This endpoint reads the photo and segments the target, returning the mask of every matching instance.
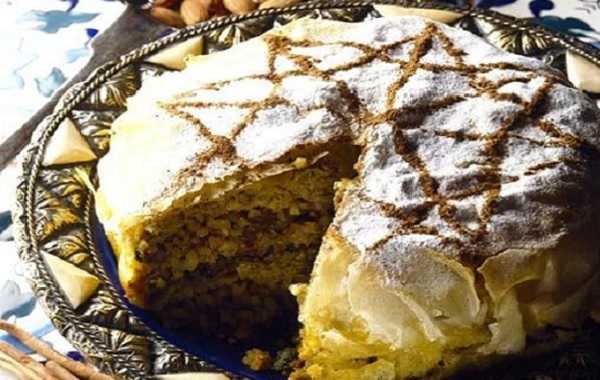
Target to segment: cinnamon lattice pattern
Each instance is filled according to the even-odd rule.
[[[251,165],[239,155],[236,142],[244,130],[255,123],[260,113],[280,107],[302,108],[304,114],[320,108],[347,125],[358,125],[361,134],[385,123],[392,126],[395,151],[418,175],[418,183],[426,199],[422,204],[408,211],[393,204],[374,199],[363,192],[359,195],[364,199],[378,204],[384,214],[399,221],[399,227],[371,247],[376,249],[398,234],[422,234],[439,236],[443,242],[463,250],[480,242],[485,238],[503,183],[519,179],[502,177],[501,168],[508,152],[507,144],[510,139],[519,140],[534,147],[580,150],[585,144],[579,137],[562,131],[547,120],[542,120],[546,96],[556,84],[564,81],[552,72],[536,70],[511,62],[488,63],[477,65],[465,63],[466,54],[434,24],[429,23],[416,35],[376,47],[356,42],[323,42],[307,40],[292,40],[286,37],[275,35],[265,36],[264,40],[268,47],[268,73],[212,83],[198,89],[218,91],[233,83],[251,79],[270,81],[272,85],[270,92],[264,99],[253,101],[195,101],[193,92],[181,94],[172,102],[161,103],[161,107],[169,113],[196,126],[199,134],[212,143],[208,151],[199,154],[194,164],[180,173],[179,177],[202,176],[203,170],[212,160],[218,159],[227,164],[237,164],[243,171]],[[488,133],[466,132],[438,129],[432,132],[439,137],[461,142],[475,142],[481,144],[480,153],[485,159],[479,163],[480,171],[472,177],[474,185],[449,193],[440,192],[440,183],[429,171],[427,162],[419,155],[417,147],[407,138],[407,131],[422,128],[427,115],[451,107],[469,99],[482,97],[498,102],[508,102],[518,107],[518,111],[507,114],[501,122],[500,127]],[[398,67],[399,74],[386,90],[384,111],[375,112],[361,100],[362,96],[337,74],[370,65],[376,61]],[[467,80],[469,91],[461,94],[449,93],[439,99],[431,99],[425,102],[415,101],[403,106],[397,106],[398,95],[419,70],[434,73],[453,73]],[[295,76],[314,78],[335,85],[338,102],[306,107],[282,96],[279,90],[284,80]],[[190,107],[197,109],[222,109],[224,113],[236,108],[242,115],[227,135],[218,134],[209,128],[197,114],[189,111]],[[349,48],[359,52],[357,56],[333,67],[323,67],[318,57],[297,53],[303,48]],[[482,196],[484,200],[477,217],[477,227],[468,226],[458,220],[456,208],[451,201],[464,199],[472,196]],[[584,163],[575,155],[532,165],[522,175],[529,176],[561,164],[580,169]],[[500,91],[503,86],[516,82],[527,83],[535,79],[543,80],[528,100],[513,92]],[[436,228],[421,224],[432,210],[436,210],[443,221],[454,232],[453,236],[443,236]],[[433,48],[448,56],[448,62],[440,63],[427,62],[423,59]],[[534,125],[544,135],[542,140],[518,134],[524,125]],[[481,75],[499,69],[515,72],[507,78],[495,81],[486,79]],[[357,140],[356,131],[340,128],[330,139]],[[276,61],[282,58],[293,63],[294,68],[284,72],[278,70]],[[397,57],[393,53],[403,49],[407,52],[405,57]]]

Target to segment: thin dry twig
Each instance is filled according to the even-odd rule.
[[[26,331],[11,323],[1,320],[0,321],[0,329],[5,331],[21,341],[25,345],[34,351],[51,361],[55,362],[69,371],[78,377],[83,379],[94,380],[114,380],[111,376],[106,375],[99,372],[92,366],[79,362],[73,360],[64,356],[56,351],[44,342],[38,339]]]
[[[61,380],[77,380],[79,379],[62,366],[59,364],[55,362],[50,360],[45,363],[45,367],[53,374]]]
[[[0,368],[6,370],[15,375],[18,379],[23,380],[43,380],[43,378],[30,368],[25,366],[5,353],[0,350]]]
[[[25,354],[8,344],[4,342],[0,342],[0,351],[4,353],[11,358],[23,366],[29,368],[34,372],[41,378],[45,380],[59,380],[50,373],[44,366]]]

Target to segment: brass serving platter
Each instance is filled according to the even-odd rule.
[[[21,173],[17,189],[17,204],[14,215],[19,252],[34,291],[55,326],[71,343],[104,371],[124,379],[143,379],[167,373],[192,372],[222,372],[234,379],[242,378],[188,353],[168,342],[134,314],[118,294],[118,290],[109,277],[97,247],[92,195],[81,175],[84,170],[94,181],[96,161],[59,165],[43,166],[45,151],[53,134],[66,117],[70,118],[99,158],[109,149],[111,121],[125,110],[125,100],[135,92],[146,78],[158,75],[167,68],[143,62],[146,58],[175,43],[197,36],[202,36],[205,53],[218,51],[300,17],[310,17],[355,22],[382,16],[372,7],[373,2],[345,0],[328,2],[306,2],[289,8],[261,10],[247,15],[221,18],[183,29],[136,49],[114,61],[101,66],[86,80],[68,90],[52,113],[39,125],[31,143],[21,155]],[[564,57],[567,50],[577,53],[600,66],[600,51],[571,37],[545,29],[528,20],[518,19],[487,10],[459,8],[437,2],[419,1],[381,1],[377,4],[396,4],[402,7],[451,10],[463,16],[453,24],[486,38],[490,42],[510,52],[541,58],[557,69],[565,71]],[[590,324],[584,327],[585,333],[572,344],[550,354],[490,368],[483,372],[460,375],[461,379],[468,377],[480,379],[600,379],[600,329]],[[44,254],[55,255],[100,279],[100,287],[89,300],[77,308],[72,307],[44,258]]]

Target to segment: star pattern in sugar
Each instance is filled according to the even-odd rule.
[[[515,139],[538,148],[581,148],[585,143],[576,136],[563,132],[547,120],[542,120],[544,100],[555,84],[564,81],[549,71],[538,72],[524,66],[508,62],[484,63],[479,65],[467,64],[464,59],[465,53],[433,23],[428,23],[419,34],[376,47],[350,41],[330,42],[292,39],[276,35],[265,36],[264,40],[268,47],[268,73],[211,83],[198,90],[219,91],[234,83],[246,80],[263,80],[272,83],[269,93],[261,100],[233,101],[194,101],[195,91],[181,94],[174,101],[161,103],[161,107],[171,115],[183,119],[196,126],[198,133],[213,144],[209,150],[199,154],[192,168],[188,168],[181,174],[201,176],[203,168],[215,159],[245,168],[250,166],[238,153],[236,141],[242,132],[253,124],[261,113],[282,106],[295,108],[304,114],[317,109],[325,110],[346,124],[358,124],[362,133],[387,123],[393,127],[394,149],[418,176],[418,184],[425,197],[422,203],[408,210],[361,192],[362,199],[378,204],[384,215],[398,220],[398,226],[369,249],[375,250],[397,234],[421,234],[439,236],[443,242],[454,245],[460,249],[482,240],[488,231],[488,225],[495,211],[495,205],[504,183],[518,180],[518,177],[507,178],[502,172],[502,165],[506,157],[508,140]],[[483,158],[470,186],[448,193],[441,192],[439,180],[430,172],[427,161],[418,153],[419,143],[412,142],[406,133],[420,128],[428,116],[466,101],[483,97],[491,101],[515,105],[516,111],[506,115],[497,128],[488,132],[445,130],[439,127],[432,131],[437,137],[480,144],[479,153]],[[340,79],[340,73],[353,73],[375,62],[388,64],[397,69],[398,74],[383,92],[383,109],[373,111],[374,106],[364,103],[362,94],[346,80]],[[279,91],[284,80],[293,76],[312,77],[335,85],[338,98],[344,106],[295,104],[293,100],[282,96]],[[468,86],[460,93],[447,93],[439,98],[413,101],[410,96],[401,102],[399,96],[415,76],[423,72],[461,76]],[[215,133],[198,115],[202,110],[215,109],[230,113],[233,108],[239,111],[239,118],[226,134]],[[476,227],[460,222],[456,216],[458,210],[451,202],[479,195],[484,199],[478,210]],[[332,50],[349,49],[360,53],[332,66],[324,65],[321,58],[308,54],[311,49]],[[562,163],[577,168],[583,163],[575,157],[562,157],[533,165],[521,175],[529,176]],[[534,80],[542,81],[536,90],[526,99],[513,92],[502,91],[503,86],[518,83],[529,83]],[[423,222],[434,209],[453,234],[444,234]],[[483,74],[494,70],[509,70],[515,73],[497,81],[485,79]],[[519,133],[522,126],[534,124],[543,137],[533,138]],[[288,62],[288,70],[278,69],[278,62]],[[354,133],[349,128],[339,132],[346,135]],[[434,49],[436,54],[433,59],[430,54]],[[190,112],[192,107],[199,112]]]

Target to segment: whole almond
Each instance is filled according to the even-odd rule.
[[[177,0],[153,0],[152,2],[153,6],[165,7],[166,8],[171,8],[180,2]]]
[[[223,0],[224,5],[227,10],[236,15],[240,15],[248,13],[257,8],[257,4],[250,0]]]
[[[196,2],[201,4],[204,8],[208,9],[212,6],[213,0],[193,0]]]
[[[175,27],[184,27],[185,23],[179,13],[170,9],[158,6],[153,6],[149,12],[151,17],[165,24]]]
[[[192,25],[208,19],[209,17],[208,8],[206,5],[206,1],[202,0],[184,0],[181,5],[180,10],[181,16],[184,22],[188,25]]]
[[[208,19],[209,19],[215,15],[218,11],[219,4],[219,0],[192,0],[200,4],[207,10],[208,14]],[[229,12],[224,13],[228,15]],[[222,5],[221,3],[221,7],[222,9]]]
[[[259,9],[272,8],[280,8],[290,6],[295,4],[299,2],[301,0],[267,0],[265,1],[260,3],[259,8]]]
[[[228,15],[230,13],[225,7],[223,3],[223,0],[212,0],[211,3],[209,10],[209,13],[211,17]]]

